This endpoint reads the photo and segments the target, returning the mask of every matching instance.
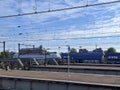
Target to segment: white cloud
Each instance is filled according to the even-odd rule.
[[[97,1],[101,3],[102,2],[111,2],[116,0],[99,0]]]
[[[8,36],[11,37],[6,40],[17,40],[19,41],[32,40],[27,43],[33,43],[32,39],[33,40],[48,39],[63,39],[74,38],[89,37],[106,36],[113,35],[117,35],[117,33],[112,33],[115,32],[120,32],[120,25],[119,27],[120,21],[120,6],[117,4],[110,4],[112,5],[103,6],[78,9],[70,10],[66,11],[54,12],[44,14],[40,14],[27,16],[11,18],[10,20],[8,19],[7,18],[5,22],[2,18],[2,20],[0,20],[0,24],[2,25],[0,28],[3,31],[0,33],[0,37],[4,34],[3,38],[4,37]],[[35,7],[34,0],[26,1],[20,4],[21,3],[16,2],[16,0],[5,0],[3,5],[3,3],[0,4],[0,11],[3,13],[0,13],[0,15],[6,15],[22,13],[33,12],[35,11],[34,8]],[[64,0],[64,3],[63,0],[55,0],[50,2],[50,3],[46,1],[40,2],[42,1],[38,0],[38,2],[37,6],[38,11],[48,10],[49,8],[49,3],[50,5],[50,9],[57,9],[74,6],[82,5],[86,5],[86,0]],[[114,1],[112,0],[88,0],[89,4],[92,3],[90,4],[101,2]],[[49,30],[51,29],[50,26],[54,26],[50,24],[55,24],[58,23],[59,27],[55,26],[55,30],[56,29],[55,33],[51,33],[55,31],[48,31]],[[60,25],[65,27],[68,23],[68,27],[65,29],[57,31],[58,28],[59,30]],[[45,23],[46,25],[44,29],[47,28],[47,31],[47,32],[41,29],[39,29],[42,25],[43,27]],[[16,28],[17,25],[22,25],[24,26],[19,29],[19,31],[17,27],[17,30]],[[75,24],[71,26],[71,24],[69,27],[69,23],[71,22],[75,22]],[[77,21],[77,19],[81,20],[82,23],[78,24]],[[85,20],[83,19],[88,19],[89,22],[84,22]],[[117,24],[115,23],[119,24],[116,26],[112,26],[113,24]],[[22,32],[24,34],[22,35],[17,35]],[[86,28],[94,28],[90,30],[89,30]],[[33,28],[39,28],[37,29],[31,29]],[[75,19],[76,21],[76,22],[74,21]],[[100,27],[104,26],[103,27],[103,28]],[[5,26],[7,27],[2,27]],[[14,28],[9,28],[12,27]]]

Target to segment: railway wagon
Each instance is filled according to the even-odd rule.
[[[68,55],[69,56],[71,64],[72,62],[79,63],[101,63],[116,64],[120,64],[120,53],[110,53],[96,52],[85,52],[83,53],[68,53],[70,54],[66,53],[61,53],[61,57],[64,61],[65,59],[67,63],[68,59]]]
[[[102,61],[102,59],[104,55],[102,52],[85,52],[83,53],[68,53],[70,54],[66,53],[61,53],[61,58],[67,62],[68,60],[68,55],[71,63],[73,63],[71,62],[80,63],[101,63]]]
[[[120,64],[120,53],[105,53],[105,56],[104,56],[108,64]]]

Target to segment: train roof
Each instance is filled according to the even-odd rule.
[[[95,60],[96,59],[97,60],[102,58],[103,54],[102,52],[87,52],[83,53],[69,53],[70,57],[73,58],[78,59],[82,59],[91,60],[91,59]],[[67,56],[69,54],[67,53],[61,53],[61,57]]]
[[[110,53],[105,53],[105,55],[108,55],[115,56],[113,55],[117,56],[115,55],[120,56],[120,53],[115,52],[117,53],[112,53],[108,52]]]

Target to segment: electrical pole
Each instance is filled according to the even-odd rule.
[[[45,49],[45,66],[47,66],[46,54],[47,52]]]
[[[18,43],[18,58],[20,58],[20,43]]]
[[[68,65],[67,64],[68,71],[68,76],[71,76],[69,74],[70,70],[70,66],[69,68],[70,64],[70,50],[71,52],[70,47],[69,45],[66,45],[68,49],[68,63],[67,61]]]
[[[3,57],[4,59],[6,55],[5,54],[5,41],[3,41]]]
[[[33,45],[33,50],[35,47],[35,45]]]

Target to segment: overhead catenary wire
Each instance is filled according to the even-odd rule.
[[[87,27],[85,26],[82,27],[86,27],[84,28],[76,29],[79,30],[90,30],[88,31],[93,30],[101,29],[109,27],[117,27],[115,26],[119,27],[120,25],[119,23],[113,23],[115,24],[102,25],[104,24],[93,25],[92,27],[88,27],[88,24]],[[39,30],[43,30],[45,31],[40,31],[40,34],[38,31],[37,34],[34,35],[38,35],[45,32],[48,33],[46,32],[50,30],[52,32],[47,32],[50,33],[55,33],[57,30],[57,32],[61,32],[67,29],[68,28],[62,29],[64,28],[53,28],[49,27],[49,30],[44,29],[46,30],[38,28],[22,28],[22,30],[37,30],[38,29]],[[31,32],[29,31],[29,33],[26,32],[22,34],[27,34],[27,35],[32,33],[33,34],[37,32]],[[5,30],[9,30],[11,29],[2,29]],[[109,32],[107,33],[111,33],[113,32]],[[12,31],[12,29],[10,30]],[[54,29],[55,29],[55,30],[54,31]],[[17,35],[18,35],[18,34],[17,33]]]
[[[101,36],[102,34],[101,39],[104,35],[107,36],[111,34],[113,34],[111,35],[115,34],[119,35],[120,33],[119,31],[112,31],[114,32],[110,31],[108,32],[99,32],[99,36],[100,34]],[[88,34],[87,32],[87,34],[85,33],[86,34],[81,33],[75,34],[75,35],[79,35],[83,37],[77,37],[76,38],[80,39],[78,38],[84,38],[88,37],[86,38],[90,37],[91,38],[91,36],[88,36],[91,35],[93,35],[98,34],[98,32],[90,32],[89,34],[90,35],[86,36],[84,36]],[[46,33],[53,36],[51,38],[55,40],[58,39],[66,39],[64,38],[54,37],[57,36],[58,36],[54,31],[54,33]],[[41,36],[41,34],[43,38],[44,35],[42,35],[42,32],[38,33],[32,32],[32,33],[34,36],[39,35]],[[30,33],[24,33],[21,35],[27,35],[27,38]],[[63,35],[67,36],[65,35],[67,34],[60,34],[59,36],[62,37],[63,37]],[[10,34],[12,36],[16,36],[14,37],[19,36],[17,35],[13,34],[15,35]],[[72,39],[72,37],[69,37],[68,38],[68,39]],[[8,36],[9,40],[10,38],[8,34]],[[72,35],[70,34],[68,33],[68,35]],[[44,39],[42,40],[47,40],[45,39]],[[113,24],[112,26],[114,26]],[[74,38],[75,38],[74,36],[73,37]],[[67,37],[65,38],[67,39]],[[102,28],[103,28],[103,27],[102,26]],[[89,27],[89,29],[90,29],[90,28]],[[93,29],[93,28],[92,27],[92,29]],[[59,32],[60,32],[60,31],[59,30]],[[44,33],[44,32],[43,31],[43,33]],[[106,34],[108,35],[105,35]],[[2,36],[3,38],[3,35]],[[21,37],[21,36],[20,35],[20,37]],[[95,37],[96,36],[94,36],[94,37]],[[24,38],[25,38],[25,37],[24,36]],[[39,38],[40,38],[40,37],[39,36]],[[39,39],[38,38],[38,40],[39,40]]]
[[[14,24],[11,24],[11,22],[9,24],[7,23],[8,24],[7,26],[6,25],[2,25],[2,27],[5,26],[7,29],[8,25],[13,25],[8,27],[13,27],[14,29],[15,27],[20,26],[23,27],[23,26],[25,27],[25,26],[29,26],[30,27],[31,26],[31,23],[30,24],[26,24],[26,22],[25,23],[23,23],[21,25],[14,25]],[[95,10],[92,10],[92,13],[89,14],[94,14],[93,12],[104,12],[107,11],[105,9],[99,9],[97,10],[95,9]],[[40,23],[43,24],[43,25],[46,24],[46,22],[49,22],[49,21],[43,21],[43,22],[41,22],[37,20],[37,22],[35,21],[35,23],[32,22],[32,26],[33,24],[38,24]],[[21,2],[20,2],[20,8],[19,9],[21,9],[22,8],[22,0],[21,0]],[[86,9],[87,10],[87,9]],[[51,21],[50,21],[51,22]],[[52,21],[53,22],[53,21]],[[29,25],[30,25],[30,26]]]
[[[84,39],[82,40],[87,39],[98,39],[111,38],[120,38],[120,35],[115,35],[117,36],[108,35],[110,36],[101,36],[87,37],[72,37],[74,38],[69,37],[68,39],[68,37],[64,38],[51,38],[47,39],[43,38],[39,39],[26,39],[28,40],[24,39],[24,41],[48,41],[46,42],[50,41],[54,41],[58,40],[56,41],[65,40],[63,41],[68,40],[79,40]],[[16,40],[11,39],[13,40],[9,39],[8,38],[7,42],[23,42],[23,40],[19,40],[15,39]]]
[[[80,43],[78,44],[71,44],[71,46],[81,46],[79,45],[84,46],[92,46],[96,45],[96,43]],[[119,44],[120,45],[120,42],[103,42],[99,43],[97,42],[97,46],[98,44],[101,45],[112,45],[115,44],[113,45]],[[52,46],[54,45],[49,45],[49,47],[55,48],[59,46],[63,47],[67,45],[63,44],[58,44],[60,45],[56,45]],[[115,47],[120,47],[120,46],[117,46]]]
[[[52,12],[55,12],[69,10],[76,9],[89,7],[98,6],[110,4],[115,3],[120,3],[120,0],[115,1],[107,2],[106,2],[94,4],[85,5],[81,6],[72,7],[66,8],[56,9],[43,11],[37,12],[33,12],[20,14],[12,15],[0,16],[0,18],[6,18],[11,17],[24,16],[29,15],[40,14]]]
[[[96,42],[91,43],[87,42],[89,43],[79,43],[75,44],[75,43],[70,44],[71,47],[75,47],[84,46],[83,48],[89,49],[87,48],[93,48],[96,44],[100,46],[98,47],[101,47],[101,45],[105,45],[104,48],[105,50],[105,46],[107,49],[108,46],[113,45],[114,47],[120,47],[119,44],[120,46],[120,42],[100,42],[102,43]],[[53,48],[55,49],[56,47],[58,50],[58,47],[61,47],[61,49],[66,48],[66,44],[62,44],[64,43],[57,45],[50,45],[52,44],[47,45],[47,47],[54,49]],[[46,47],[46,45],[44,46]],[[41,43],[41,45],[42,45],[42,44]],[[116,45],[117,43],[117,46]]]
[[[111,38],[120,37],[120,32],[118,33],[117,33],[118,34],[114,36],[110,35],[101,36],[100,35],[98,36],[85,36],[84,34],[80,34],[83,36],[79,37],[67,37],[61,38],[57,38],[54,36],[53,36],[50,38],[40,38],[42,37],[35,39],[28,39],[30,38],[32,38],[30,37],[28,38],[26,37],[24,37],[25,42],[26,41],[39,41],[43,40],[43,41],[56,40],[68,40],[81,39],[92,39],[101,38],[105,38],[110,37]],[[7,41],[11,40],[12,39],[14,42],[14,39],[12,38],[8,38],[10,39],[7,38]],[[102,35],[107,34],[105,33],[101,33],[101,35]],[[115,34],[117,32],[113,33]],[[63,35],[60,36],[63,37]],[[92,33],[90,34],[92,35]],[[25,38],[26,38],[27,38],[26,40]],[[21,41],[23,41],[22,39]],[[111,33],[110,32],[110,34],[111,34]],[[16,40],[17,42],[17,39]],[[18,39],[18,41],[19,41],[19,40]]]
[[[34,21],[36,22],[27,23],[29,24],[24,23],[23,22],[21,26],[20,24],[21,27],[25,26],[23,27],[28,26],[30,27],[31,23],[33,26],[33,24],[37,24],[42,23],[40,24],[44,25],[49,22],[52,22],[50,21],[42,21],[44,22],[38,21]],[[14,24],[11,24],[11,22],[7,25],[12,25],[10,26],[4,26],[7,28],[8,27],[12,28],[13,27],[14,28],[19,26],[18,24],[18,26]],[[104,12],[106,10],[104,9],[100,9],[96,10],[92,10],[92,12]],[[90,13],[93,14],[95,13]],[[22,6],[22,5],[21,4],[21,6]],[[57,20],[56,19],[56,21],[57,21]]]

